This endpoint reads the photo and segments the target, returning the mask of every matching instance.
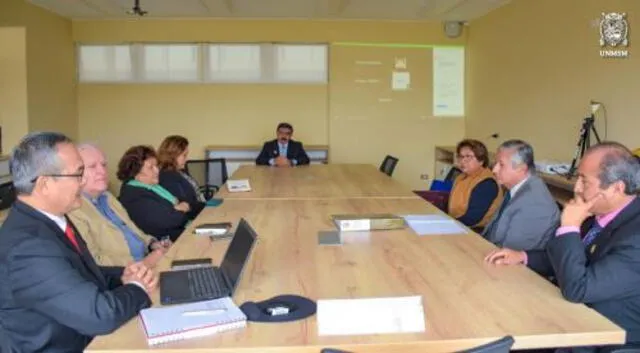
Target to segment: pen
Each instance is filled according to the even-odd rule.
[[[186,311],[181,314],[184,316],[197,316],[214,315],[226,312],[226,309],[213,309],[209,310],[202,310],[190,311]]]

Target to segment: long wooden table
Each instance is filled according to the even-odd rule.
[[[330,164],[326,165],[312,165],[289,168],[280,168],[265,166],[242,166],[233,174],[232,179],[248,179],[252,188],[250,192],[231,193],[224,186],[216,196],[225,199],[244,199],[248,200],[263,199],[347,198],[375,197],[402,198],[416,198],[417,196],[403,184],[381,172],[372,165],[364,164]]]
[[[321,299],[422,295],[426,321],[426,332],[417,334],[398,334],[343,336],[319,336],[316,316],[300,321],[279,324],[251,323],[244,329],[222,333],[214,336],[169,344],[152,348],[166,352],[246,352],[257,353],[318,352],[325,346],[360,352],[421,352],[450,352],[479,345],[508,334],[516,337],[515,349],[620,343],[624,341],[624,331],[586,306],[567,302],[554,286],[523,266],[500,267],[484,263],[483,258],[494,247],[475,233],[419,237],[409,229],[390,231],[362,232],[345,234],[342,246],[322,246],[317,244],[317,231],[335,229],[329,216],[338,213],[370,213],[426,214],[440,212],[421,199],[341,198],[336,199],[262,200],[247,201],[227,199],[219,208],[206,208],[191,227],[203,222],[230,221],[236,223],[243,216],[258,233],[259,239],[234,297],[238,305],[248,300],[261,300],[284,293],[300,294],[316,300]],[[229,241],[192,236],[190,227],[176,243],[159,266],[159,270],[167,270],[171,260],[198,257],[211,257],[218,264]],[[95,338],[87,352],[137,352],[150,351],[139,323],[136,318],[111,335]],[[153,303],[159,303],[156,292]]]

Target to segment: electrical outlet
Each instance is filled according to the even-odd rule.
[[[429,175],[427,174],[421,174],[420,177],[421,180],[429,180]]]

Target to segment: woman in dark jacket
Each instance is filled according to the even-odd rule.
[[[158,150],[158,163],[160,170],[159,183],[179,199],[187,202],[190,206],[192,217],[196,215],[205,207],[206,201],[196,181],[184,171],[189,151],[189,142],[184,136],[172,135],[164,139]]]
[[[149,146],[134,146],[127,150],[119,162],[117,176],[123,183],[120,191],[119,200],[135,224],[146,233],[160,239],[168,236],[174,242],[184,230],[185,226],[190,219],[189,215],[190,207],[188,203],[180,200],[160,185],[158,178],[159,173],[155,151]]]

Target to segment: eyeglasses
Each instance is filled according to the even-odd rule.
[[[473,155],[459,155],[456,157],[460,160],[467,160],[473,159],[477,158]]]
[[[82,179],[84,175],[84,171],[81,172],[72,174],[47,174],[41,175],[36,177],[31,180],[31,183],[35,183],[39,177],[43,176],[50,177],[62,177],[75,178],[79,180],[81,180]]]

